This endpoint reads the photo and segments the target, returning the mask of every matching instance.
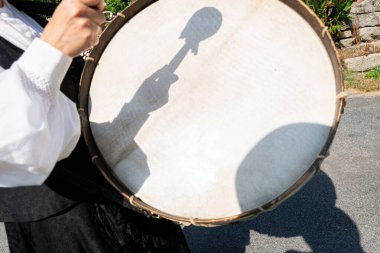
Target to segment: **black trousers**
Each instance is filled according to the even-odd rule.
[[[162,253],[189,252],[185,239],[180,228],[176,225],[164,220],[150,220],[130,211],[108,203],[80,203],[66,211],[42,220],[30,222],[12,222],[6,223],[6,230],[11,253],[20,253],[27,252],[44,253],[91,252],[98,253],[105,252],[136,253],[140,252],[149,253]]]

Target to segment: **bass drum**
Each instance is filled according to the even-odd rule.
[[[325,27],[303,2],[296,0],[243,0],[233,4],[226,0],[183,0],[179,3],[175,0],[139,0],[123,11],[106,29],[87,60],[81,82],[79,109],[83,127],[83,133],[94,162],[113,186],[124,196],[125,200],[147,214],[168,219],[185,225],[210,226],[222,225],[252,218],[265,211],[271,210],[294,193],[316,173],[333,139],[344,104],[341,66],[331,38]]]

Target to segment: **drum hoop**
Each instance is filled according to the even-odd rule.
[[[107,180],[123,197],[126,202],[138,208],[145,215],[157,218],[164,218],[183,225],[193,225],[206,227],[210,227],[235,223],[254,218],[263,213],[272,210],[296,192],[304,185],[317,173],[324,158],[328,156],[328,152],[334,137],[344,109],[345,103],[345,96],[342,96],[344,89],[344,85],[340,58],[331,36],[322,22],[317,16],[305,3],[300,0],[279,0],[295,11],[308,22],[323,43],[331,60],[335,75],[337,96],[335,117],[327,140],[318,157],[307,171],[287,190],[278,197],[262,206],[238,215],[214,219],[196,219],[177,216],[163,212],[149,205],[133,195],[133,194],[115,175],[112,170],[102,156],[97,146],[91,130],[88,111],[89,93],[92,80],[96,67],[100,58],[110,41],[123,26],[127,22],[145,8],[158,0],[138,0],[118,14],[117,16],[105,30],[101,36],[99,43],[92,51],[87,60],[81,77],[78,103],[83,135],[93,162]]]

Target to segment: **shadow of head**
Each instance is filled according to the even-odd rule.
[[[188,45],[192,52],[195,56],[198,53],[199,43],[204,40],[214,35],[218,31],[221,26],[222,22],[222,15],[219,10],[213,7],[205,7],[195,12],[186,25],[186,26],[182,32],[180,38],[185,39],[186,44]]]
[[[286,200],[274,210],[260,215],[255,219],[226,226],[211,228],[188,227],[184,230],[191,246],[193,246],[196,252],[246,252],[245,245],[251,245],[251,247],[262,246],[265,241],[261,242],[256,240],[252,241],[252,231],[270,236],[273,242],[280,243],[273,237],[283,238],[302,237],[312,252],[320,253],[329,252],[356,252],[360,253],[364,252],[361,245],[359,232],[353,220],[345,213],[335,206],[337,198],[336,190],[332,180],[325,172],[320,171],[298,192]],[[275,244],[278,246],[271,247],[286,248],[293,243],[286,244],[291,241],[287,241],[283,244]],[[301,252],[297,250],[290,249],[285,252]],[[255,238],[262,238],[256,235]],[[202,251],[197,251],[197,249],[202,249]]]
[[[330,127],[317,124],[291,124],[275,130],[263,138],[247,155],[239,168],[236,179],[236,187],[240,205],[245,208],[254,201],[259,206],[274,199],[284,192],[310,168],[306,164],[312,164],[328,141],[330,131]],[[360,243],[360,237],[357,227],[347,214],[335,206],[337,198],[335,187],[331,179],[324,172],[320,172],[309,181],[302,189],[271,212],[263,214],[251,222],[251,228],[260,233],[276,237],[292,237],[301,236],[314,252],[334,252],[339,249],[343,252],[363,252]]]
[[[300,178],[304,175],[314,162],[324,147],[328,139],[331,127],[323,125],[308,123],[299,123],[286,125],[274,130],[264,137],[250,150],[241,163],[238,169],[235,180],[236,192],[240,206],[244,212],[262,206],[278,197],[287,190]]]
[[[361,241],[359,231],[354,221],[342,210],[335,206],[337,198],[336,190],[332,180],[325,172],[321,171],[309,181],[301,190],[287,200],[274,210],[262,215],[250,222],[251,229],[261,234],[265,234],[273,237],[286,238],[297,237],[301,236],[313,252],[319,253],[326,252],[355,252],[360,253],[364,252],[361,246]],[[297,251],[287,251],[290,252],[299,252]]]

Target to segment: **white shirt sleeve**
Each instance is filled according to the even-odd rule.
[[[60,85],[71,63],[72,59],[50,45],[39,39],[35,39],[21,57],[7,70],[0,69],[0,149],[0,187],[9,187],[42,184],[49,174],[57,161],[68,156],[76,145],[80,135],[80,123],[75,104],[60,91]]]

